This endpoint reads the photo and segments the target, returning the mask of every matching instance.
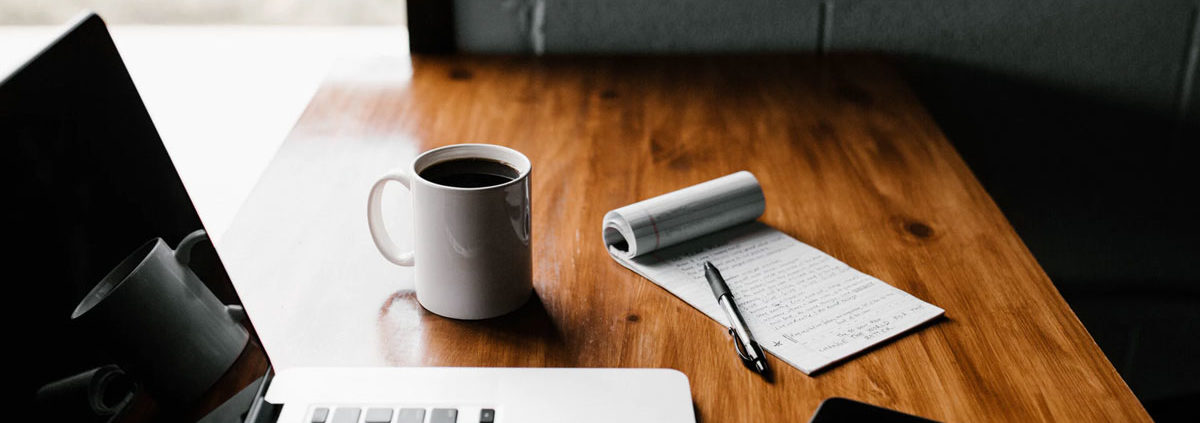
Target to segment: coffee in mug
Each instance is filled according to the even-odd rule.
[[[503,184],[515,179],[520,175],[517,170],[503,163],[493,160],[477,158],[464,158],[437,163],[419,173],[422,178],[439,185],[462,188],[479,188]]]

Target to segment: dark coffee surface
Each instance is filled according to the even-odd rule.
[[[503,184],[518,178],[519,172],[515,169],[498,161],[476,158],[465,158],[440,162],[428,167],[420,172],[421,177],[431,182],[441,185],[463,188],[477,188]]]

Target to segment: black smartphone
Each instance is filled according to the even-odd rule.
[[[820,404],[809,422],[814,423],[870,422],[883,423],[938,423],[934,421],[893,410],[841,397],[833,397],[825,400]]]

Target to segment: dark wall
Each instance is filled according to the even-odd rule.
[[[761,0],[731,2],[719,0],[522,0],[518,1],[458,0],[454,6],[458,49],[469,52],[594,53],[691,53],[700,52],[873,50],[981,68],[1164,115],[1183,115],[1200,124],[1200,92],[1195,57],[1200,46],[1196,0],[1052,0],[902,0],[806,0],[785,2]]]

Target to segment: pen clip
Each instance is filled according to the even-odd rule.
[[[729,327],[728,332],[731,336],[733,338],[733,342],[735,346],[735,350],[740,358],[745,362],[749,362],[754,361],[745,350],[745,345],[741,341],[733,327]]]

